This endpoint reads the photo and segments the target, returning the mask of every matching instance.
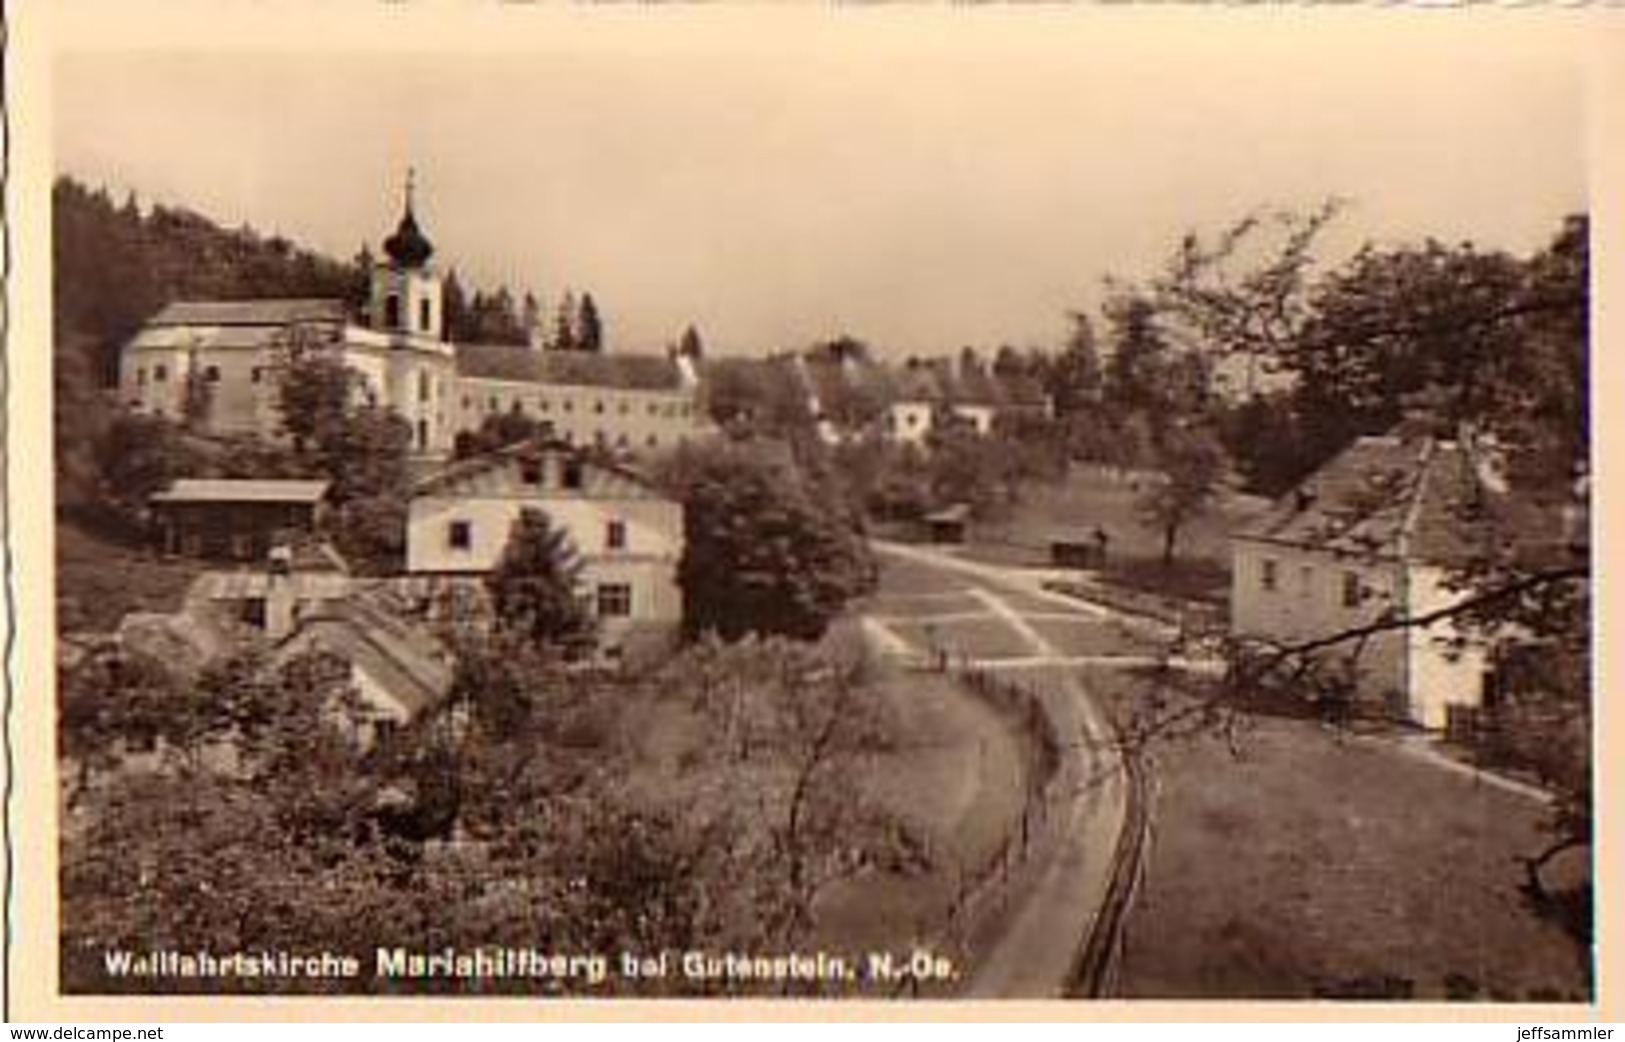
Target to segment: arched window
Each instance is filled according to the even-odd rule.
[[[397,294],[391,293],[384,299],[384,324],[387,329],[398,329],[401,324],[401,301]]]

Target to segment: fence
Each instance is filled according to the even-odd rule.
[[[1067,820],[1063,807],[1078,779],[1067,768],[1062,756],[1064,741],[1045,703],[1042,688],[1034,680],[1017,681],[971,665],[968,659],[942,654],[924,668],[951,673],[970,691],[1008,719],[1019,720],[1028,746],[1030,768],[1021,813],[1003,834],[999,842],[975,864],[959,864],[955,888],[933,931],[921,928],[919,935],[935,943],[937,949],[953,953],[959,966],[969,965],[990,925],[1008,908],[1012,893],[1023,881],[1023,870],[1040,858],[1059,836],[1059,826]],[[918,989],[914,981],[899,984],[896,994]]]

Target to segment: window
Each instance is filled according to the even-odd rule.
[[[418,448],[421,450],[427,449],[429,437],[429,433],[428,422],[422,418],[417,421],[417,436]]]
[[[431,328],[431,302],[427,299],[422,299],[419,303],[419,327],[421,332],[429,332]]]
[[[401,304],[399,296],[395,294],[390,294],[384,300],[384,326],[389,329],[397,329],[401,324]]]
[[[1307,565],[1302,565],[1299,570],[1299,590],[1300,596],[1307,598],[1311,595],[1313,588],[1313,569]]]
[[[583,485],[583,469],[581,463],[577,460],[566,460],[563,466],[562,475],[562,486],[567,489],[580,489]]]
[[[606,548],[610,550],[624,550],[627,545],[627,529],[624,521],[618,520],[610,520],[606,526]]]
[[[153,370],[153,378],[154,382],[165,382],[167,379],[167,367],[162,364],[157,364]]]
[[[263,371],[261,367],[256,366],[251,368],[250,373],[251,383],[256,384],[261,384],[263,377]]]
[[[487,404],[488,411],[495,413],[500,412],[500,402],[497,396],[493,396],[488,397]]]
[[[539,412],[546,413],[550,411],[550,403],[549,399],[545,397],[542,397],[537,400],[537,407]]]
[[[470,396],[464,395],[462,398],[462,408],[466,411],[471,409],[473,404]]]
[[[205,381],[209,383],[216,383],[220,382],[221,376],[219,366],[211,365],[205,368],[203,376]]]
[[[624,400],[619,403],[619,411],[620,415],[628,415],[630,411],[630,403]]]
[[[597,588],[597,616],[602,617],[630,617],[632,608],[632,595],[630,585],[621,583],[602,583]]]
[[[1359,575],[1351,571],[1343,572],[1342,581],[1342,591],[1341,600],[1344,607],[1356,607],[1361,603],[1362,593]]]
[[[565,398],[562,403],[562,408],[565,413],[573,412],[573,399]]]
[[[647,407],[647,414],[652,417],[659,415],[659,407],[658,403],[650,402]]]
[[[595,412],[602,415],[605,411],[605,403],[601,400],[595,401]]]
[[[646,446],[650,448],[654,448],[658,446],[659,440],[656,434],[650,433],[646,438]]]
[[[431,399],[431,381],[428,372],[420,369],[418,372],[418,400],[425,403]]]
[[[1264,559],[1261,563],[1261,588],[1265,591],[1273,591],[1277,589],[1278,581],[1278,563],[1272,559]]]
[[[138,367],[136,371],[136,382],[137,386],[144,386],[147,381],[147,370],[143,367]]]
[[[466,520],[454,520],[448,523],[448,547],[455,550],[467,550],[471,548],[472,542],[472,523]]]
[[[528,485],[540,485],[542,480],[542,464],[540,460],[535,458],[529,458],[520,460],[521,480]]]

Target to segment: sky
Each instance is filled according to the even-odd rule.
[[[694,322],[714,352],[763,353],[851,333],[895,357],[1009,343],[1056,345],[1066,333],[1068,311],[1097,307],[1104,279],[1150,276],[1188,231],[1211,232],[1261,206],[1306,210],[1331,195],[1350,201],[1325,248],[1333,257],[1367,240],[1390,245],[1431,236],[1527,252],[1551,237],[1563,215],[1586,207],[1586,81],[1579,32],[1554,19],[1444,19],[1429,11],[1180,18],[1081,7],[952,7],[881,11],[816,7],[748,18],[707,7],[629,18],[623,10],[484,25],[436,37],[305,33],[306,45],[269,47],[244,34],[211,45],[106,47],[61,52],[53,69],[55,169],[143,200],[190,207],[230,227],[244,222],[344,258],[387,235],[398,215],[405,168],[415,166],[419,222],[437,247],[436,263],[477,284],[532,288],[548,303],[568,288],[594,294],[613,350],[656,350]]]

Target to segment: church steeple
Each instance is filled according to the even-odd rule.
[[[409,167],[405,185],[403,214],[395,232],[384,241],[384,251],[394,265],[403,269],[416,269],[424,266],[433,252],[433,245],[423,234],[417,225],[413,208],[413,199],[415,171]]]

